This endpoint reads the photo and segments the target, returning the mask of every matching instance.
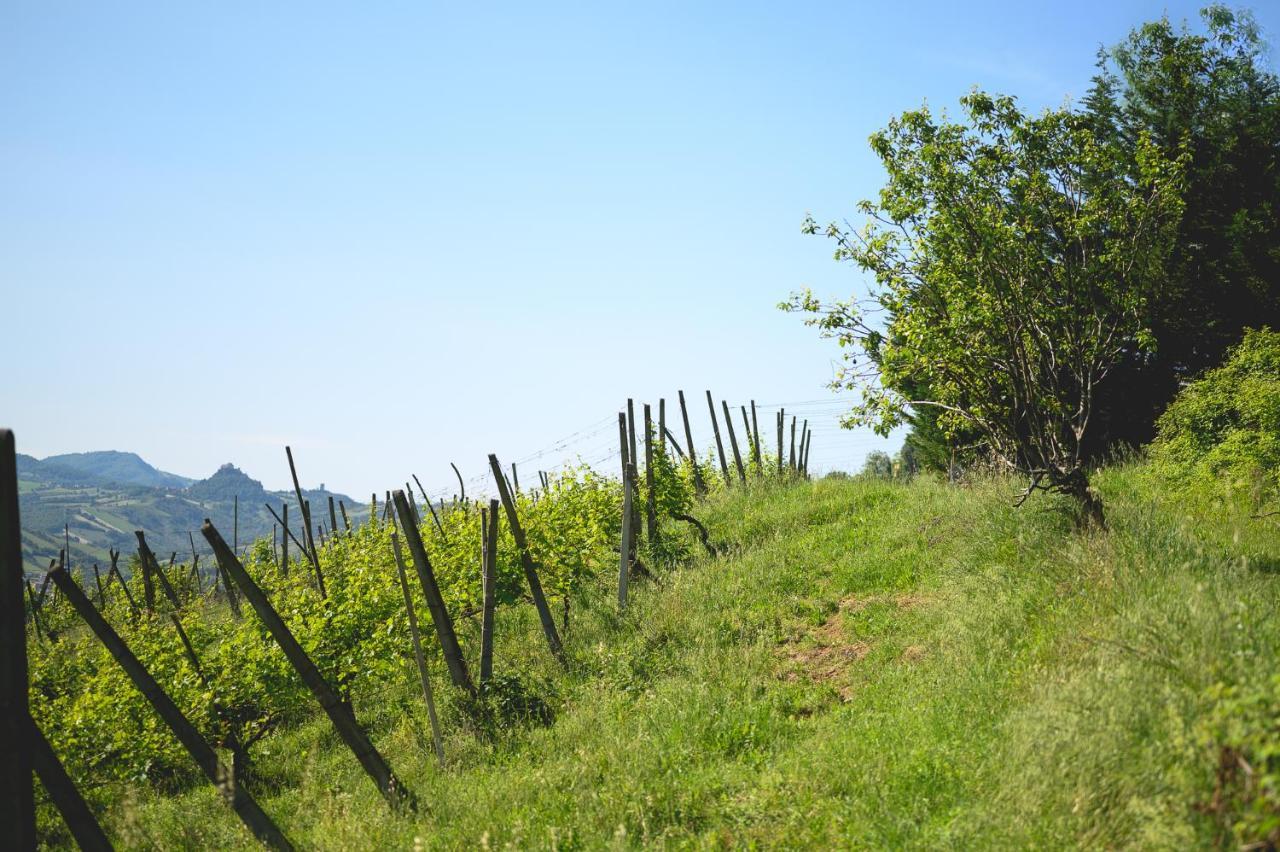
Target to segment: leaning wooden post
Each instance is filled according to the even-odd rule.
[[[618,590],[618,602],[620,610],[625,610],[627,603],[627,593],[631,559],[632,543],[634,532],[632,524],[633,482],[633,466],[628,464],[623,476],[622,536],[620,546],[620,560]]]
[[[448,543],[448,537],[434,508],[433,502],[427,494],[416,474],[413,474],[412,477],[417,485],[425,503],[432,517],[436,527],[441,536],[443,542]],[[411,500],[412,497],[411,490],[408,494]],[[408,490],[408,486],[406,482],[406,490]]]
[[[496,598],[496,566],[499,535],[499,501],[490,499],[488,509],[481,508],[482,522],[482,611],[481,634],[480,679],[482,685],[491,681],[493,664],[493,640]]]
[[[343,521],[344,531],[349,534],[352,529],[348,514],[343,500],[339,500],[338,504]]]
[[[100,575],[98,563],[94,563],[92,567],[96,586],[99,594],[99,608],[105,606],[105,592]]]
[[[179,609],[180,605],[175,592],[162,571],[154,554],[146,542],[144,532],[138,529],[135,533],[138,544],[138,552],[140,561],[144,567],[144,578],[150,572],[154,572],[154,578],[158,580],[166,596],[175,609]],[[152,590],[153,601],[149,608],[154,609],[154,590]]]
[[[210,544],[216,557],[240,589],[294,668],[328,715],[338,733],[391,806],[405,805],[412,809],[417,805],[412,793],[402,785],[356,721],[347,704],[333,690],[289,630],[262,590],[250,576],[213,525],[207,518],[202,527],[202,534]]]
[[[727,485],[731,485],[732,482],[728,467],[713,400],[711,393],[707,389],[706,396],[709,409],[720,465]]]
[[[29,733],[31,744],[32,762],[36,773],[49,796],[53,801],[81,851],[104,850],[108,852],[113,848],[89,806],[84,800],[40,729],[29,718]],[[24,848],[17,845],[9,847],[4,848]]]
[[[93,607],[68,574],[60,569],[54,573],[54,581],[76,610],[196,762],[209,780],[220,790],[244,823],[262,842],[276,849],[289,850],[293,847],[267,814],[263,812],[251,795],[238,784],[210,746],[114,630]],[[230,553],[219,537],[219,544]],[[212,529],[207,520],[205,526]]]
[[[647,493],[646,498],[646,535],[650,548],[657,543],[658,537],[656,502],[656,493],[654,485],[653,454],[653,428],[650,405],[646,403],[643,407],[645,435],[645,472]]]
[[[743,463],[749,467],[754,457],[754,444],[753,435],[745,404],[741,408],[745,439],[747,443],[744,454],[745,462]]]
[[[745,471],[736,437],[736,431],[733,425],[731,414],[726,401],[722,400],[722,406],[736,469],[740,479],[740,483],[746,485],[746,478]]]
[[[452,462],[449,463],[454,472],[459,482],[460,488],[461,500],[464,505],[466,505],[466,495],[465,486],[458,467]]]
[[[33,761],[29,731],[28,664],[26,646],[23,561],[22,557],[15,439],[12,431],[0,428],[0,835],[5,841],[2,845],[23,852],[36,849],[34,790],[32,781]]]
[[[330,517],[330,535],[336,539],[339,528],[337,522],[337,518],[335,502],[331,494],[327,496],[329,519]]]
[[[688,458],[691,464],[695,488],[695,492],[700,494],[705,491],[705,484],[703,483],[698,463],[696,448],[694,444],[683,390],[679,390],[678,396],[688,452]]]
[[[433,743],[439,764],[443,768],[445,762],[440,728],[428,672],[422,650],[419,630],[397,533],[393,530],[391,538],[399,582],[405,603],[413,648],[433,735]]]
[[[282,503],[282,518],[280,524],[282,530],[281,541],[281,565],[282,575],[288,577],[289,541],[291,533],[288,529],[288,507],[287,500]]]
[[[619,426],[620,453],[621,463],[621,475],[625,478],[629,462],[629,454],[627,436],[627,421],[625,412],[619,412],[618,416]]]
[[[286,452],[296,496],[299,503],[302,523],[304,527],[304,538],[307,555],[315,570],[319,583],[322,597],[326,597],[318,561],[318,554],[315,546],[309,504],[304,498],[299,482],[290,446],[286,446]]]
[[[564,664],[565,659],[562,645],[558,634],[537,573],[536,566],[529,551],[526,537],[518,517],[515,504],[502,476],[502,469],[495,454],[490,454],[489,459],[492,472],[498,488],[500,497],[506,511],[508,523],[520,555],[521,562],[542,627],[552,653]]]
[[[139,553],[141,569],[143,580],[144,600],[146,608],[149,613],[155,610],[155,590],[150,561],[145,556],[142,549],[145,548],[145,542],[142,537],[144,533],[140,530],[135,530],[135,535],[140,542]]]
[[[412,512],[404,491],[396,490],[392,496],[409,551],[421,584],[453,684],[475,696],[475,690],[454,630],[453,624],[441,594]]]
[[[753,453],[757,469],[757,475],[764,474],[761,451],[761,439],[758,424],[756,404],[754,400],[751,400],[751,415],[753,442]]]

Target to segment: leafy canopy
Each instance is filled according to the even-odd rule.
[[[1096,391],[1127,348],[1151,346],[1148,318],[1160,286],[1181,210],[1181,159],[1168,157],[1144,135],[1131,152],[1123,142],[1098,136],[1081,113],[1058,109],[1034,117],[1020,112],[1014,99],[975,91],[962,99],[965,122],[938,120],[925,108],[903,114],[870,139],[889,176],[877,199],[858,205],[869,221],[860,231],[832,223],[824,232],[837,242],[836,259],[852,261],[874,277],[869,299],[822,304],[809,292],[798,293],[782,307],[812,314],[806,321],[845,346],[845,360],[833,385],[862,391],[847,422],[874,426],[882,434],[903,423],[912,407],[932,406],[942,411],[941,429],[976,431],[999,460],[1031,477],[1032,485],[1087,496],[1082,444],[1089,426]],[[819,226],[808,218],[804,229],[815,234]]]

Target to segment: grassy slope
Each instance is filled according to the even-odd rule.
[[[606,585],[583,595],[567,636],[575,671],[562,675],[549,660],[528,607],[500,614],[499,668],[551,702],[555,723],[514,725],[489,738],[467,729],[458,708],[446,701],[448,772],[434,767],[423,713],[409,690],[359,696],[356,709],[397,771],[421,795],[416,818],[392,819],[369,781],[320,720],[259,746],[262,800],[300,845],[332,849],[488,846],[595,847],[613,844],[926,847],[1121,846],[1182,848],[1213,843],[1218,827],[1196,807],[1211,798],[1216,756],[1191,735],[1210,704],[1204,690],[1215,682],[1257,682],[1270,678],[1280,637],[1280,538],[1273,527],[1197,507],[1159,508],[1134,467],[1103,475],[1112,533],[1075,535],[1048,498],[1010,509],[1011,482],[992,482],[964,488],[835,480],[727,497],[698,511],[732,552],[668,575],[662,586],[640,583],[626,618],[615,617]],[[128,846],[248,847],[247,836],[210,790],[171,799],[136,791],[111,826]]]

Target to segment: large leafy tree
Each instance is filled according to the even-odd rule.
[[[1085,451],[1099,389],[1126,353],[1150,345],[1148,318],[1160,287],[1181,211],[1181,163],[1142,135],[1130,144],[1095,132],[1087,116],[1066,109],[1027,116],[1012,99],[975,92],[962,99],[965,122],[938,120],[926,109],[905,113],[870,140],[889,174],[877,200],[860,204],[869,221],[860,231],[833,223],[824,230],[837,243],[836,258],[854,262],[874,277],[870,298],[824,304],[807,292],[796,294],[786,307],[812,314],[806,321],[839,340],[847,356],[835,384],[861,389],[861,401],[851,412],[849,423],[873,425],[883,433],[902,423],[912,409],[935,408],[940,429],[977,435],[996,459],[1029,477],[1028,494],[1039,488],[1072,494],[1087,521],[1103,523],[1102,504],[1089,486]]]
[[[1186,152],[1185,206],[1173,252],[1166,263],[1167,283],[1150,319],[1154,347],[1130,347],[1097,402],[1097,426],[1087,451],[1096,456],[1117,443],[1141,445],[1153,437],[1156,420],[1185,382],[1221,362],[1227,349],[1239,342],[1248,326],[1280,325],[1280,81],[1265,66],[1265,47],[1252,17],[1215,5],[1203,11],[1203,32],[1175,26],[1166,18],[1136,28],[1123,42],[1099,56],[1098,71],[1083,107],[1097,134],[1130,150],[1130,174],[1136,177],[1141,168],[1137,139],[1148,138],[1170,158]]]

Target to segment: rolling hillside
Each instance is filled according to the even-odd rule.
[[[24,568],[30,574],[44,573],[69,536],[72,566],[109,565],[108,548],[116,548],[129,555],[136,547],[135,530],[144,530],[154,551],[166,557],[170,552],[190,553],[191,540],[187,533],[197,531],[206,516],[230,531],[234,528],[235,502],[239,499],[239,538],[241,543],[272,534],[273,519],[264,504],[271,503],[279,513],[282,503],[289,503],[291,519],[300,518],[293,492],[271,492],[231,464],[225,465],[205,480],[195,480],[158,470],[133,453],[107,451],[54,456],[41,460],[19,454],[18,461]],[[319,489],[303,490],[311,504],[315,521],[328,527],[328,497],[343,503],[352,522],[367,515],[367,507],[344,495]],[[196,534],[197,550],[206,550]]]

